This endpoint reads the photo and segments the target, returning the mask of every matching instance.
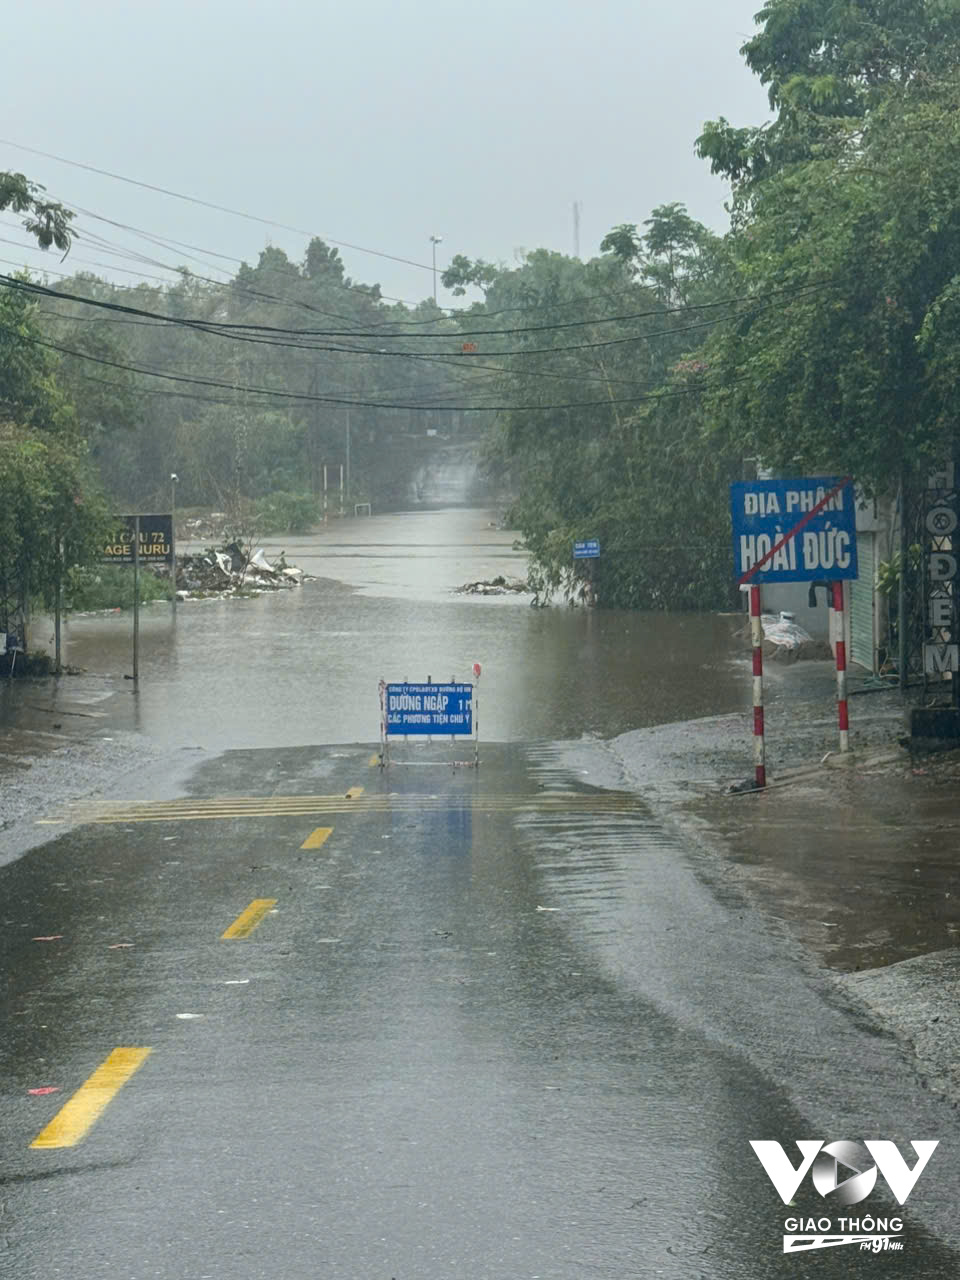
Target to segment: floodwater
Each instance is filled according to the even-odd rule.
[[[749,1139],[929,1137],[956,1151],[957,1121],[917,1080],[900,1043],[869,1026],[730,883],[708,884],[689,848],[668,833],[640,798],[598,786],[593,741],[558,749],[556,742],[743,709],[751,688],[734,617],[530,609],[527,597],[457,597],[460,583],[525,572],[524,558],[486,512],[458,509],[382,516],[266,547],[318,576],[297,591],[145,609],[139,690],[130,683],[130,616],[76,618],[68,625],[66,658],[87,675],[18,685],[2,694],[66,733],[71,714],[107,728],[138,728],[162,746],[149,760],[192,762],[180,816],[78,825],[0,870],[0,970],[10,975],[10,1035],[0,1039],[0,1141],[10,1156],[3,1176],[0,1270],[30,1280],[52,1275],[265,1276],[573,1277],[634,1275],[729,1280],[809,1274],[804,1262],[782,1255],[783,1208],[749,1149]],[[378,679],[469,678],[474,660],[484,664],[477,704],[484,770],[376,770],[365,746],[379,735]],[[150,1046],[150,1062],[77,1149],[35,1151],[29,1142],[61,1101],[31,1096],[33,1086],[81,1081],[113,1044]],[[923,1230],[956,1239],[956,1172],[946,1157],[911,1206],[903,1275],[957,1276],[956,1256]],[[832,1248],[814,1262],[829,1280],[878,1274],[871,1256]],[[223,927],[248,902],[274,904],[254,942],[223,943]],[[304,852],[317,815],[327,815],[321,851]],[[825,1212],[806,1186],[798,1212]],[[209,749],[206,759],[173,751],[191,744]],[[569,761],[591,759],[590,781]]]
[[[558,604],[546,609],[531,609],[528,596],[459,597],[454,590],[468,581],[526,574],[526,556],[512,547],[516,535],[493,527],[493,513],[465,508],[393,514],[345,522],[315,535],[264,542],[268,558],[284,549],[289,560],[317,578],[298,590],[245,599],[181,603],[174,618],[170,605],[153,605],[142,610],[140,686],[136,694],[122,676],[132,670],[130,614],[76,618],[67,624],[65,661],[86,670],[89,696],[116,694],[124,701],[117,726],[140,729],[158,742],[209,748],[375,741],[378,735],[378,680],[468,679],[475,660],[483,667],[477,708],[481,740],[502,741],[615,735],[631,728],[743,708],[748,692],[733,635],[738,618],[709,615],[587,611]]]

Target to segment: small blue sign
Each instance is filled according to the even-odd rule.
[[[386,731],[388,735],[442,735],[467,736],[472,733],[472,707],[473,685],[468,683],[430,684],[386,684]]]
[[[751,584],[856,579],[858,575],[856,532],[856,504],[853,483],[832,477],[792,477],[733,484],[730,489],[735,579]],[[762,567],[751,573],[752,568],[762,561]]]
[[[600,544],[598,540],[593,539],[591,540],[575,541],[574,546],[573,555],[574,559],[583,559],[596,558],[600,556]]]

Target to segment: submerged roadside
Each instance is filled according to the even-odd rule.
[[[775,687],[767,714],[772,783],[764,792],[728,790],[750,774],[750,720],[747,712],[637,730],[602,744],[626,786],[641,792],[658,816],[700,852],[696,871],[720,893],[734,888],[806,951],[853,1004],[864,1009],[908,1048],[925,1083],[960,1101],[960,885],[955,861],[960,822],[956,799],[960,781],[960,751],[926,758],[913,757],[898,744],[905,719],[900,692],[855,685],[851,705],[851,759],[839,757],[830,663],[810,663],[785,670]]]

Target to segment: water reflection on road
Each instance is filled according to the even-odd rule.
[[[67,628],[67,659],[120,692],[120,725],[142,729],[157,741],[213,748],[375,740],[377,736],[377,679],[465,678],[476,659],[484,665],[479,707],[481,734],[489,740],[576,737],[585,732],[608,737],[629,728],[723,711],[743,705],[745,683],[734,664],[733,619],[714,616],[593,612],[567,608],[531,609],[527,596],[463,597],[451,594],[464,582],[501,575],[524,576],[527,558],[512,547],[515,535],[491,527],[491,512],[451,510],[390,515],[346,522],[318,535],[268,542],[268,556],[285,548],[289,560],[319,578],[301,590],[243,600],[216,600],[181,604],[175,622],[167,605],[152,606],[143,612],[140,690],[134,697],[122,677],[130,668],[130,618],[124,615],[75,619]]]

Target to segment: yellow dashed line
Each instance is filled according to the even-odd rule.
[[[43,1149],[69,1147],[80,1141],[100,1116],[114,1096],[139,1068],[151,1052],[151,1048],[116,1048],[67,1102],[30,1145],[33,1149]]]
[[[248,937],[261,922],[265,916],[276,904],[277,899],[259,899],[252,902],[221,935],[221,940],[244,938]]]
[[[317,827],[307,838],[301,845],[301,849],[313,849],[320,848],[328,840],[334,829],[331,827]]]

